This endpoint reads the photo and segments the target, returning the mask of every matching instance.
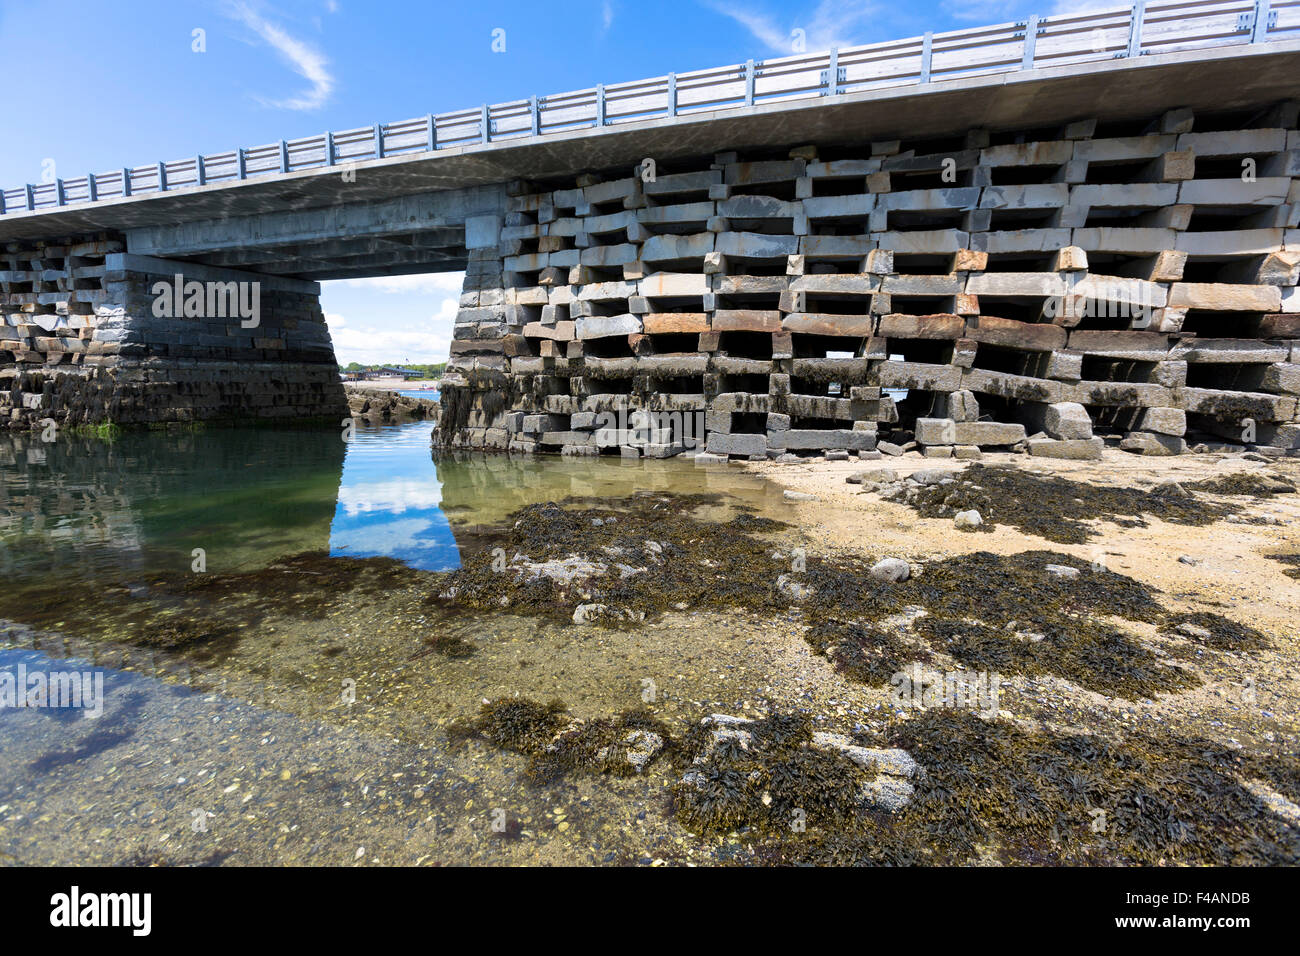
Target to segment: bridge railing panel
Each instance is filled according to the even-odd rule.
[[[1210,48],[1251,42],[1255,4],[1250,0],[1235,0],[1229,3],[1218,0],[1181,0],[1175,3],[1151,3],[1147,5],[1142,34],[1142,52],[1151,54]]]
[[[722,67],[680,73],[676,75],[677,113],[701,112],[745,105],[746,91],[746,69],[744,64],[734,64]]]
[[[1081,64],[1089,62],[1111,60],[1125,55],[1130,45],[1132,17],[1130,8],[1069,16],[1055,16],[1039,21],[1034,50],[1034,67],[1041,68]]]
[[[481,141],[481,110],[464,110],[456,112],[441,114],[437,117],[437,143],[442,146],[466,145]]]
[[[1276,15],[1273,22],[1267,31],[1267,39],[1271,40],[1294,39],[1300,38],[1300,0],[1274,0],[1271,9],[1272,13]]]
[[[1006,72],[1019,67],[1023,59],[1024,31],[1016,24],[1011,23],[986,28],[933,35],[931,42],[930,80],[936,81]]]
[[[424,151],[429,148],[429,129],[431,117],[424,117],[384,125],[383,131],[383,147],[384,155],[398,155],[410,152]]]
[[[592,125],[595,119],[596,90],[583,90],[549,96],[539,100],[540,122],[540,133],[565,131]]]
[[[280,150],[278,144],[269,144],[244,150],[246,171],[249,176],[280,171]]]
[[[318,168],[327,165],[604,126],[767,103],[1006,73],[1022,69],[1084,64],[1137,55],[1190,51],[1281,39],[1300,39],[1300,0],[1140,0],[1132,5],[1040,18],[827,51],[753,61],[474,108],[178,160],[0,190],[0,215]]]
[[[830,58],[827,52],[760,61],[756,66],[754,89],[754,99],[757,104],[786,100],[822,96],[825,92]]]

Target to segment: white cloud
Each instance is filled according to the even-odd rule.
[[[459,302],[463,273],[404,275],[330,281],[323,292],[334,307],[344,312],[327,311],[325,315],[338,360],[343,364],[358,362],[363,364],[394,363],[430,364],[447,361]]]
[[[344,365],[354,361],[364,364],[375,364],[387,362],[430,364],[446,361],[449,355],[450,335],[431,331],[391,331],[368,327],[343,327],[331,333],[337,359]]]
[[[793,54],[791,33],[795,29],[803,29],[808,52],[862,43],[864,30],[879,12],[876,5],[868,2],[843,0],[821,0],[810,16],[794,19],[786,27],[767,14],[754,11],[749,7],[727,0],[709,0],[708,5],[716,11],[734,20],[750,32],[753,37],[777,54],[788,55]]]
[[[602,7],[602,32],[608,31],[612,25],[614,20],[615,14],[612,4],[608,0],[604,0]]]
[[[335,81],[329,69],[329,61],[319,50],[291,35],[279,26],[266,20],[246,4],[238,3],[231,7],[231,16],[243,23],[276,51],[291,67],[294,71],[309,81],[310,87],[298,95],[284,99],[258,99],[266,105],[291,110],[309,111],[321,108],[333,92]]]

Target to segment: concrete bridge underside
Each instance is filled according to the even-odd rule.
[[[833,450],[866,453],[888,439],[911,436],[940,455],[1015,444],[1037,432],[1042,454],[1093,454],[1095,432],[1123,435],[1135,451],[1180,451],[1186,430],[1237,437],[1249,418],[1257,446],[1285,451],[1300,447],[1296,407],[1300,142],[1293,96],[1300,43],[1155,56],[728,110],[409,156],[0,218],[0,411],[14,428],[38,424],[344,416],[345,405],[318,299],[318,280],[467,269],[441,437],[447,445],[586,454],[675,454],[686,436],[651,421],[648,442],[604,441],[593,425],[603,411],[700,413],[711,452],[748,456]],[[155,287],[177,275],[195,283],[258,282],[263,300],[257,327],[230,315],[157,316]],[[1150,304],[1149,318],[1085,315],[1084,302],[1119,304]],[[656,160],[653,183],[633,174],[643,158]]]

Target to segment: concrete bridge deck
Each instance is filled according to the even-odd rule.
[[[1300,70],[1300,0],[1177,0],[972,29],[833,51],[738,64],[353,130],[0,192],[0,240],[32,240],[107,231],[123,234],[132,252],[315,280],[464,269],[466,220],[504,212],[503,183],[636,165],[648,156],[661,164],[722,148],[753,150],[800,142],[833,143],[928,137],[951,131],[955,117],[989,129],[1057,123],[1084,116],[1113,121],[1153,114],[1175,105],[1198,110],[1229,110],[1290,97]]]

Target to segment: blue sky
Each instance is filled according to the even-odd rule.
[[[0,155],[0,182],[9,187],[41,180],[44,168],[63,178],[257,144],[511,99],[790,53],[792,31],[803,30],[808,51],[1017,19],[1027,13],[1123,4],[1104,0],[921,0],[905,4],[847,0],[781,4],[772,0],[555,0],[551,2],[385,2],[381,0],[210,0],[188,3],[175,0],[1,0],[0,42],[6,76],[13,79],[5,105],[6,144]],[[327,283],[322,300],[341,361],[442,361],[447,353],[460,277],[447,275]],[[504,52],[493,52],[494,31],[504,31]]]

